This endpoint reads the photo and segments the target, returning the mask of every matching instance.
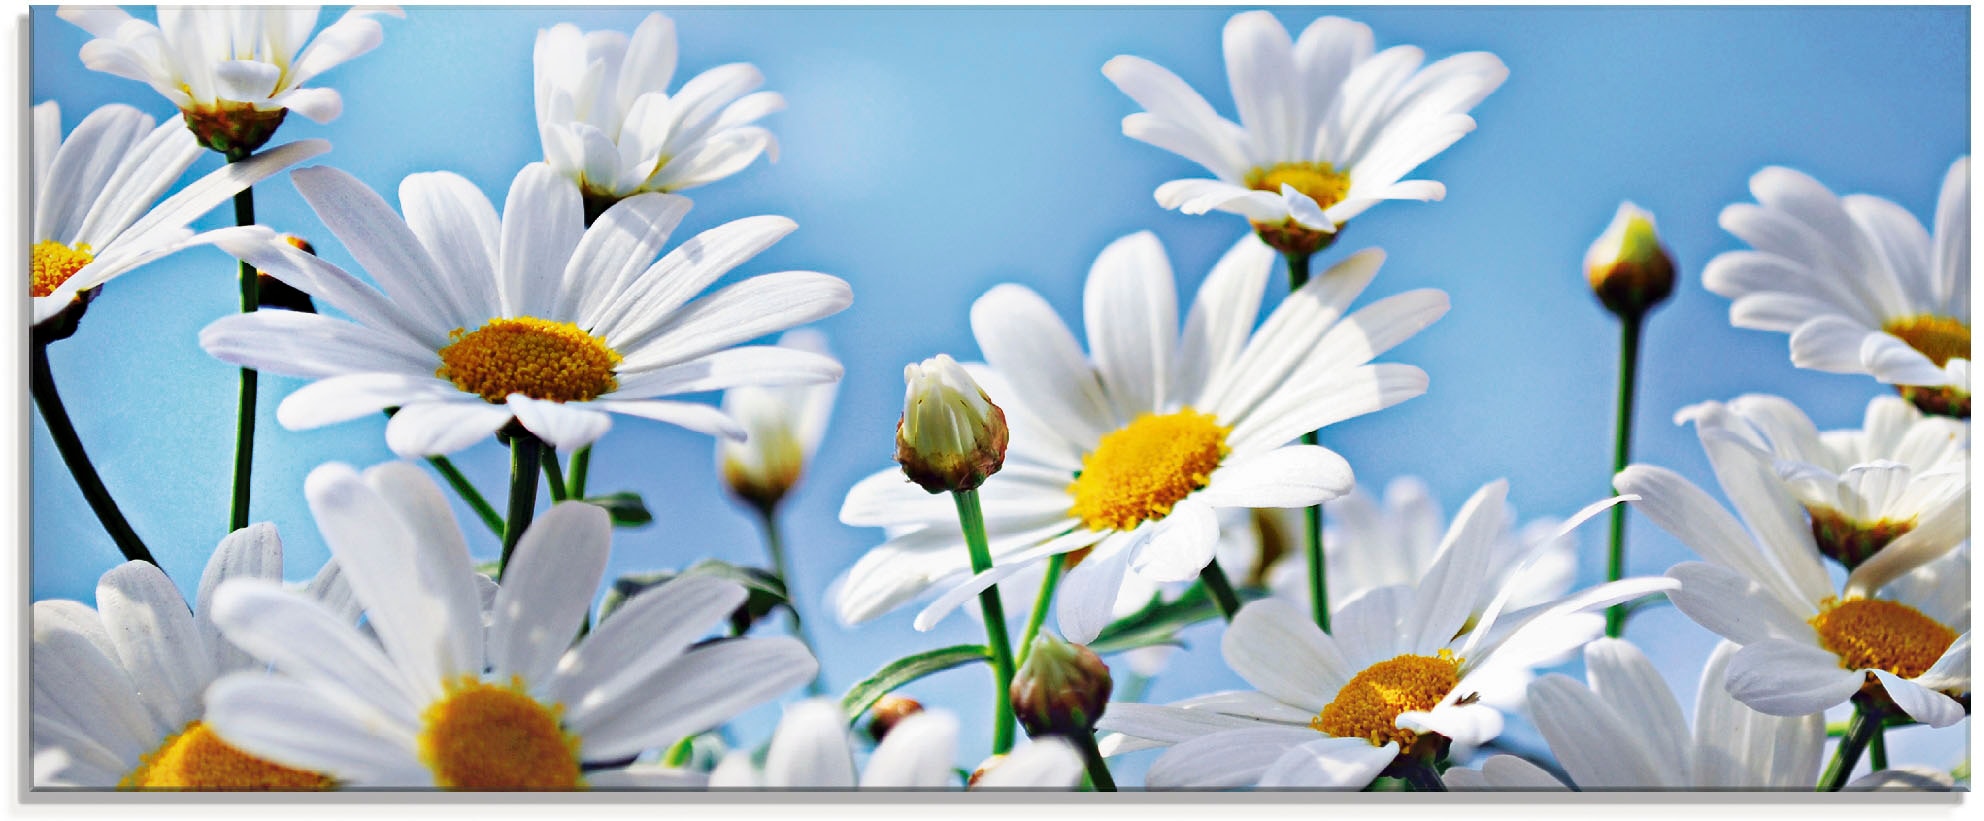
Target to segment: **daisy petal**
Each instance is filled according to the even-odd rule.
[[[1298,746],[1285,752],[1261,776],[1257,786],[1263,789],[1329,789],[1360,790],[1369,785],[1399,753],[1396,741],[1377,747],[1360,738],[1324,738]]]

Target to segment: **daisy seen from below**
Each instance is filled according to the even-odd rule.
[[[377,283],[378,289],[258,228],[225,233],[217,245],[347,315],[349,320],[281,310],[224,317],[202,330],[201,345],[230,364],[315,380],[282,401],[276,418],[291,429],[308,429],[400,408],[386,427],[387,444],[403,458],[451,453],[486,439],[513,421],[555,449],[588,446],[609,430],[609,412],[657,420],[706,433],[742,439],[738,423],[710,405],[658,398],[734,387],[834,381],[842,366],[829,357],[796,348],[739,344],[832,314],[852,302],[846,282],[818,272],[786,272],[755,276],[696,299],[709,285],[795,228],[782,216],[751,217],[710,229],[654,259],[691,205],[684,197],[647,193],[618,202],[588,228],[577,184],[538,162],[525,167],[512,183],[502,218],[474,184],[447,172],[412,174],[399,186],[404,219],[383,198],[343,171],[319,166],[291,174],[300,193]]]
[[[1179,333],[1175,283],[1165,251],[1153,235],[1139,232],[1105,248],[1090,271],[1084,301],[1089,354],[1043,298],[1021,285],[1000,285],[973,304],[971,326],[988,364],[971,373],[1005,415],[1011,437],[1003,468],[980,487],[994,569],[952,587],[917,618],[924,630],[958,604],[1030,563],[1083,549],[1058,589],[1058,624],[1070,641],[1087,644],[1105,625],[1129,568],[1156,583],[1196,579],[1213,559],[1219,540],[1218,508],[1305,507],[1342,494],[1354,483],[1344,459],[1320,446],[1288,444],[1305,432],[1394,405],[1424,392],[1427,376],[1415,366],[1370,361],[1438,319],[1449,307],[1445,293],[1428,289],[1392,296],[1346,315],[1348,306],[1373,279],[1384,255],[1375,248],[1353,255],[1291,295],[1254,331],[1274,253],[1258,240],[1247,236],[1221,259],[1203,285]],[[950,500],[932,496],[890,468],[851,488],[840,517],[847,525],[884,527],[890,538],[858,561],[835,586],[835,606],[844,622],[862,622],[972,572]]]
[[[708,729],[807,681],[818,665],[796,640],[781,637],[697,643],[746,599],[743,588],[709,576],[684,576],[637,595],[580,637],[605,565],[611,535],[606,511],[580,501],[556,504],[523,534],[485,626],[474,567],[441,489],[410,463],[388,463],[360,473],[340,463],[319,467],[308,478],[305,492],[319,528],[378,637],[373,642],[314,602],[265,583],[231,582],[215,592],[214,620],[227,637],[279,673],[222,677],[207,693],[208,723],[229,743],[275,762],[329,773],[344,785],[498,790],[702,786],[703,775],[670,769],[612,764]]]
[[[1730,322],[1737,327],[1789,333],[1792,362],[1799,367],[1838,373],[1861,373],[1894,386],[1924,409],[1968,418],[1969,392],[1969,164],[1967,155],[1953,162],[1944,179],[1931,233],[1908,211],[1890,200],[1863,194],[1837,196],[1814,178],[1788,168],[1768,167],[1751,177],[1750,188],[1758,202],[1732,204],[1721,213],[1720,225],[1752,247],[1717,255],[1704,270],[1703,283],[1713,293],[1732,299]]]
[[[161,124],[134,108],[116,103],[93,110],[63,139],[59,104],[49,100],[34,107],[31,130],[33,216],[30,255],[31,322],[39,328],[79,303],[86,303],[105,282],[166,255],[213,240],[213,232],[196,234],[187,226],[236,193],[289,166],[329,150],[329,144],[321,140],[305,140],[281,146],[247,160],[222,167],[160,201],[201,153],[191,134],[174,121]]]
[[[743,170],[763,153],[777,160],[777,139],[755,121],[784,108],[785,100],[775,92],[752,92],[764,82],[760,70],[748,63],[723,64],[688,79],[672,96],[666,91],[677,69],[678,53],[674,22],[655,12],[642,21],[631,36],[614,31],[584,32],[568,22],[539,32],[533,52],[536,114],[544,155],[553,170],[580,183],[590,215],[620,199],[646,191],[673,192],[711,183]]]
[[[1726,403],[1708,402],[1682,409],[1675,419],[1733,432],[1769,459],[1781,483],[1806,511],[1818,551],[1853,570],[1923,521],[1942,521],[1953,512],[1962,513],[1968,485],[1968,423],[1923,413],[1898,396],[1877,397],[1868,404],[1861,429],[1819,432],[1807,416],[1789,401],[1769,395],[1745,395]]]
[[[334,781],[323,773],[287,767],[246,753],[217,737],[206,719],[201,696],[217,677],[234,673],[261,675],[262,665],[220,634],[213,619],[213,597],[223,581],[252,578],[279,584],[282,576],[282,546],[274,526],[261,522],[225,537],[209,558],[191,610],[163,571],[149,562],[129,561],[105,573],[97,588],[97,610],[70,600],[44,600],[33,604],[31,742],[38,760],[52,763],[36,769],[35,786],[215,790],[294,790],[330,788]],[[316,577],[303,595],[324,600],[334,618],[355,625],[359,613],[345,605],[334,563]]]
[[[1423,66],[1424,51],[1404,44],[1376,52],[1370,27],[1338,17],[1317,18],[1295,41],[1269,11],[1251,11],[1231,17],[1223,30],[1227,72],[1240,122],[1228,121],[1177,75],[1143,58],[1125,55],[1109,60],[1102,73],[1145,109],[1124,119],[1123,134],[1190,159],[1214,174],[1216,179],[1181,179],[1162,184],[1154,194],[1160,205],[1194,215],[1216,210],[1247,217],[1264,239],[1286,254],[1310,254],[1328,244],[1341,225],[1384,199],[1442,200],[1446,188],[1438,181],[1403,178],[1476,127],[1468,112],[1502,84],[1509,72],[1499,58],[1485,52],[1462,53]]]
[[[955,765],[959,724],[954,714],[939,710],[920,711],[897,722],[874,748],[865,765],[858,767],[846,714],[834,699],[813,699],[788,706],[772,738],[761,769],[752,765],[749,751],[731,751],[708,776],[710,789],[844,789],[944,790],[960,788]],[[1080,784],[1083,766],[1080,754],[1064,741],[1049,739],[1016,750],[972,787],[977,788],[1021,788],[1071,790]]]
[[[93,35],[79,55],[87,68],[146,83],[182,111],[186,125],[206,147],[236,159],[262,147],[291,110],[317,123],[328,123],[342,113],[342,98],[334,89],[303,86],[328,70],[378,47],[384,37],[376,15],[405,16],[392,6],[356,6],[311,38],[319,17],[319,7],[157,7],[157,24],[137,19],[115,6],[63,6],[57,15]]]
[[[823,439],[838,390],[837,381],[808,384],[776,386],[745,385],[725,391],[719,408],[748,434],[743,441],[723,437],[716,440],[716,460],[719,473],[729,491],[761,510],[772,510],[799,481]],[[781,335],[778,346],[830,356],[825,335],[813,329],[796,329]]]
[[[1696,623],[1741,646],[1728,665],[1727,691],[1745,705],[1769,715],[1796,716],[1820,712],[1860,695],[1887,713],[1900,712],[1922,723],[1941,728],[1962,719],[1967,711],[1957,698],[1969,693],[1968,604],[1957,612],[1940,586],[1968,586],[1967,576],[1942,575],[1926,585],[1912,572],[1943,557],[1968,538],[1968,492],[1938,516],[1925,518],[1850,571],[1843,590],[1834,590],[1804,510],[1774,472],[1769,454],[1718,424],[1699,424],[1699,436],[1721,486],[1742,521],[1685,478],[1665,468],[1636,464],[1617,474],[1613,485],[1621,492],[1638,496],[1633,507],[1707,561],[1680,563],[1667,572],[1682,585],[1667,595],[1676,607]]]
[[[1565,654],[1602,633],[1603,622],[1594,610],[1677,586],[1671,578],[1636,578],[1606,584],[1523,610],[1507,610],[1509,587],[1477,621],[1469,611],[1489,579],[1486,569],[1505,517],[1506,482],[1484,486],[1458,513],[1434,563],[1416,584],[1377,588],[1341,605],[1332,620],[1333,633],[1325,634],[1302,607],[1273,597],[1247,604],[1221,637],[1227,665],[1257,690],[1218,693],[1173,705],[1111,704],[1097,728],[1120,734],[1101,745],[1106,756],[1153,747],[1170,747],[1146,773],[1151,788],[1200,789],[1231,787],[1361,789],[1382,773],[1420,774],[1454,750],[1475,748],[1501,733],[1503,716],[1482,697],[1483,682],[1508,679],[1497,668],[1528,667]],[[1603,501],[1581,511],[1562,527],[1567,531],[1606,508]]]

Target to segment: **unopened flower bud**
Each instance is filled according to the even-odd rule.
[[[1640,317],[1672,293],[1676,274],[1672,258],[1661,245],[1652,215],[1629,202],[1624,202],[1603,234],[1590,247],[1584,261],[1590,287],[1608,310],[1623,318]]]
[[[1036,637],[1024,663],[1016,673],[1010,689],[1011,700],[1017,719],[1031,737],[1085,734],[1091,732],[1105,709],[1112,689],[1112,680],[1108,668],[1094,652],[1083,646],[1068,643],[1044,632]]]
[[[822,440],[837,392],[836,382],[812,384],[771,386],[743,385],[725,390],[720,408],[743,427],[749,436],[742,442],[723,437],[716,437],[718,471],[729,491],[762,512],[772,512],[798,483]],[[781,347],[829,356],[826,337],[816,330],[804,328],[786,332],[777,343]]]
[[[901,722],[911,716],[923,711],[922,705],[913,699],[893,694],[889,694],[876,701],[870,709],[870,721],[867,726],[868,733],[874,741],[879,742]]]
[[[904,374],[907,385],[904,410],[898,426],[896,458],[909,478],[930,493],[951,492],[975,489],[1001,468],[1010,437],[1004,414],[956,361],[942,354],[918,364],[906,365]]]
[[[308,294],[262,271],[257,270],[258,286],[258,306],[266,308],[275,308],[307,313],[315,313],[314,306]],[[315,255],[314,248],[308,241],[294,235],[282,235],[282,241],[310,255]]]

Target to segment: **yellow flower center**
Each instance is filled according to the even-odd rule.
[[[1410,748],[1418,738],[1417,732],[1396,727],[1397,717],[1406,712],[1429,711],[1459,684],[1459,661],[1450,650],[1443,649],[1434,657],[1407,654],[1374,664],[1356,674],[1310,723],[1312,728],[1335,737],[1365,739],[1376,747],[1395,740],[1402,749]]]
[[[1901,339],[1940,367],[1946,365],[1949,360],[1959,358],[1968,359],[1970,351],[1970,331],[1966,323],[1954,319],[1927,314],[1890,320],[1883,325],[1883,331]]]
[[[536,399],[564,402],[588,401],[617,388],[614,369],[622,358],[601,339],[571,324],[528,317],[494,318],[472,332],[459,327],[449,333],[450,343],[438,352],[443,363],[435,374],[492,403],[502,403],[514,392]]]
[[[195,721],[167,739],[153,752],[141,756],[141,764],[120,782],[119,787],[129,789],[223,790],[326,790],[334,785],[330,778],[318,773],[285,767],[248,754],[221,740],[201,721]]]
[[[65,282],[94,259],[91,248],[87,245],[69,246],[53,240],[44,240],[33,244],[31,251],[31,295],[35,297],[47,297]]]
[[[1283,162],[1250,170],[1244,177],[1245,184],[1252,189],[1279,193],[1282,185],[1286,184],[1315,201],[1320,209],[1327,209],[1343,200],[1350,186],[1350,179],[1347,173],[1337,171],[1332,164],[1325,162]]]
[[[418,754],[433,772],[437,786],[468,790],[572,790],[583,786],[578,756],[580,739],[563,731],[560,722],[562,705],[545,706],[526,693],[521,678],[514,677],[508,686],[500,686],[466,675],[446,686],[447,694],[423,711],[423,728],[418,739]]]
[[[1890,542],[1913,529],[1916,519],[1898,520],[1882,519],[1870,522],[1853,519],[1834,509],[1823,507],[1807,507],[1815,542],[1819,550],[1851,570],[1876,554]]]
[[[1219,425],[1215,417],[1186,408],[1168,415],[1143,414],[1123,428],[1103,436],[1096,448],[1084,458],[1082,470],[1067,489],[1075,500],[1070,512],[1093,531],[1131,530],[1143,521],[1164,518],[1176,503],[1208,484],[1211,474],[1230,451],[1225,439],[1232,428]]]
[[[1836,602],[1829,599],[1810,623],[1817,631],[1823,646],[1840,657],[1842,669],[1882,669],[1904,678],[1912,678],[1928,670],[1956,640],[1956,632],[1907,605],[1887,600],[1858,599]]]

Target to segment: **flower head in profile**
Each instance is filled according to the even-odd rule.
[[[730,752],[708,776],[710,789],[857,789],[936,790],[960,788],[954,763],[958,750],[959,719],[946,710],[921,711],[901,719],[876,746],[864,766],[856,767],[854,740],[847,728],[848,720],[840,705],[832,699],[814,699],[787,706],[760,767],[754,765],[749,751]],[[1080,783],[1083,765],[1079,752],[1063,740],[1035,741],[1009,756],[1014,767],[989,783],[981,782],[972,787],[1050,790],[1071,790]]]
[[[555,172],[579,182],[590,213],[597,213],[615,201],[645,191],[675,192],[714,182],[745,169],[762,153],[777,159],[777,141],[770,131],[753,123],[784,108],[785,100],[775,92],[751,92],[764,82],[757,67],[743,62],[718,66],[687,80],[672,96],[667,90],[676,72],[678,55],[675,26],[670,18],[655,12],[645,18],[630,37],[617,31],[584,32],[568,22],[539,32],[533,54],[537,122],[546,160]]]
[[[1169,746],[1146,774],[1152,788],[1289,787],[1360,789],[1404,756],[1431,763],[1447,757],[1453,748],[1475,748],[1500,734],[1504,719],[1483,692],[1493,682],[1508,681],[1507,668],[1529,668],[1574,650],[1602,632],[1602,621],[1593,610],[1677,586],[1668,578],[1639,578],[1610,583],[1528,608],[1508,609],[1508,589],[1476,620],[1471,606],[1491,580],[1486,570],[1505,516],[1506,483],[1497,481],[1479,490],[1457,515],[1432,566],[1416,583],[1374,589],[1340,606],[1326,635],[1305,610],[1276,597],[1244,605],[1221,639],[1226,663],[1256,690],[1216,693],[1173,705],[1111,704],[1099,727],[1120,734],[1103,740],[1104,754]],[[1562,529],[1567,531],[1609,506],[1599,502],[1576,514]]]
[[[1349,464],[1331,450],[1294,442],[1303,433],[1392,406],[1424,392],[1427,376],[1415,366],[1370,362],[1442,316],[1449,305],[1445,293],[1426,289],[1392,296],[1350,313],[1349,306],[1374,278],[1383,255],[1375,249],[1355,254],[1286,298],[1255,331],[1273,252],[1247,235],[1211,271],[1180,328],[1175,281],[1165,251],[1153,235],[1139,232],[1108,245],[1090,270],[1085,299],[1088,352],[1042,297],[1019,285],[998,285],[974,304],[970,321],[987,366],[966,368],[1005,414],[1011,445],[1001,470],[980,487],[994,568],[975,577],[949,500],[931,497],[892,469],[867,478],[850,491],[840,518],[850,525],[884,527],[890,537],[855,564],[837,587],[836,606],[843,619],[858,622],[888,611],[936,586],[950,588],[917,619],[924,629],[977,592],[1050,555],[1094,548],[1074,561],[1057,594],[1059,630],[1072,642],[1091,643],[1109,619],[1129,569],[1156,584],[1194,579],[1213,558],[1220,540],[1219,509],[1302,507],[1337,497],[1354,484]]]
[[[1887,199],[1864,194],[1838,196],[1810,176],[1782,167],[1766,167],[1751,178],[1749,187],[1758,202],[1731,204],[1720,215],[1720,224],[1752,247],[1719,255],[1704,269],[1703,282],[1710,291],[1731,299],[1730,322],[1737,327],[1789,333],[1792,362],[1799,367],[1838,373],[1866,374],[1894,386],[1927,410],[1968,417],[1970,232],[1968,157],[1961,157],[1948,169],[1936,206],[1933,235],[1908,210]]]
[[[339,170],[316,166],[291,175],[300,193],[381,288],[375,289],[331,263],[297,249],[262,228],[231,233],[218,245],[346,315],[349,320],[280,310],[224,317],[203,330],[200,342],[209,353],[232,364],[316,380],[283,400],[276,418],[291,429],[312,428],[400,408],[386,428],[387,444],[403,457],[450,453],[476,443],[514,422],[557,449],[578,448],[604,436],[615,413],[663,421],[705,433],[744,438],[739,423],[710,405],[659,398],[742,386],[827,382],[840,378],[841,365],[828,356],[796,348],[739,344],[833,314],[852,302],[846,282],[821,273],[791,272],[757,275],[697,299],[710,284],[794,229],[792,221],[772,216],[745,218],[705,231],[655,260],[691,204],[680,196],[647,193],[618,202],[587,227],[577,184],[536,162],[515,176],[502,216],[468,180],[446,172],[411,174],[399,188],[404,217],[358,180]]]
[[[313,470],[304,490],[317,524],[377,637],[375,642],[316,603],[267,583],[232,581],[214,593],[214,621],[227,638],[278,672],[224,676],[207,693],[207,722],[228,744],[286,766],[330,773],[341,785],[503,790],[630,786],[700,787],[702,775],[648,766],[600,768],[708,729],[811,679],[818,664],[798,641],[785,637],[699,642],[746,599],[742,586],[710,576],[683,576],[636,595],[581,637],[607,558],[612,530],[605,510],[577,500],[555,504],[526,530],[504,570],[487,623],[476,593],[479,578],[445,496],[421,470],[407,463],[388,463],[360,473],[339,463]]]
[[[161,202],[159,198],[176,183],[201,152],[190,133],[176,123],[155,124],[154,119],[129,106],[111,104],[92,111],[64,140],[59,106],[52,101],[36,105],[32,118],[32,204],[30,287],[32,323],[40,329],[91,297],[105,282],[166,255],[215,240],[215,232],[196,234],[187,226],[233,195],[284,168],[329,150],[329,144],[319,139],[287,144],[212,172]]]
[[[716,459],[719,473],[730,492],[764,510],[776,507],[802,477],[824,437],[838,389],[837,381],[779,386],[743,385],[725,391],[719,408],[748,434],[743,442],[723,436],[716,440]],[[803,328],[786,332],[778,341],[779,346],[830,357],[825,336],[817,331]]]
[[[1459,54],[1425,65],[1421,48],[1402,45],[1376,52],[1370,27],[1338,17],[1317,18],[1295,41],[1269,11],[1251,11],[1230,18],[1223,33],[1227,72],[1240,123],[1221,117],[1204,98],[1173,73],[1145,59],[1124,55],[1109,60],[1102,73],[1145,109],[1122,121],[1125,135],[1170,151],[1204,166],[1216,179],[1180,179],[1160,185],[1155,194],[1158,204],[1193,215],[1218,210],[1246,217],[1265,240],[1285,253],[1309,254],[1328,244],[1339,227],[1381,200],[1439,200],[1446,194],[1441,182],[1403,178],[1476,127],[1467,112],[1502,84],[1509,72],[1498,58],[1482,51]]]
[[[233,157],[251,153],[267,142],[290,110],[318,123],[328,123],[342,112],[342,99],[336,90],[302,85],[336,66],[378,47],[384,36],[376,15],[404,16],[392,6],[357,6],[312,38],[319,14],[319,7],[158,7],[156,24],[134,18],[117,7],[64,6],[57,15],[94,35],[79,53],[86,67],[148,84],[181,110],[187,125],[203,146]]]

